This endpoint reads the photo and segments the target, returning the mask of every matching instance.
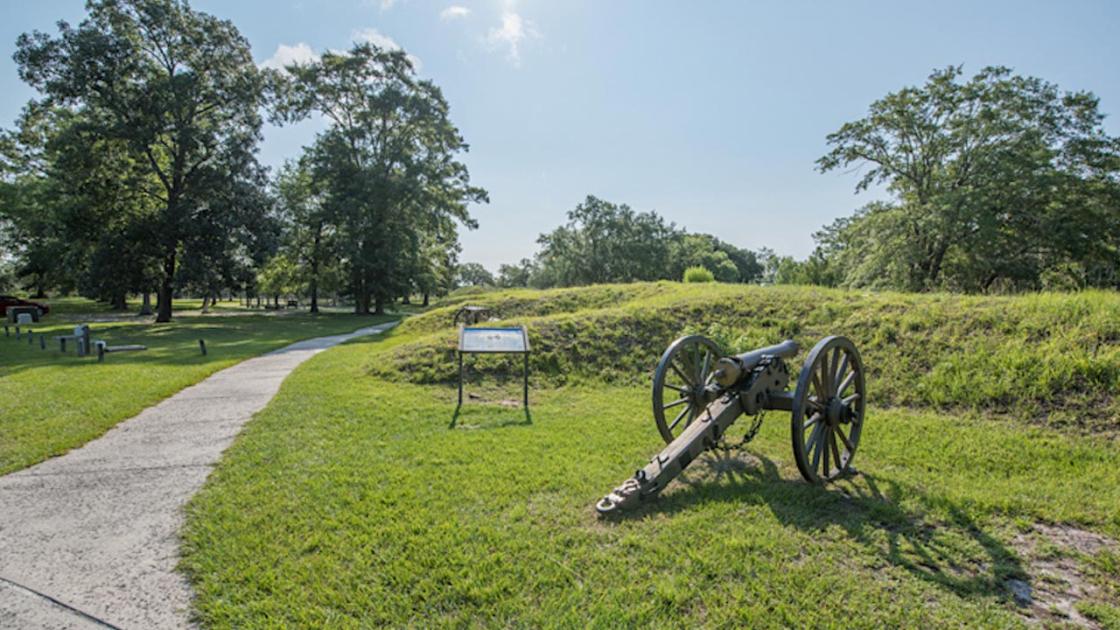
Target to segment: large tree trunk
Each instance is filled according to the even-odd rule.
[[[426,307],[429,306],[430,302],[430,298],[429,294],[426,292],[424,293],[423,294],[423,301],[422,306]]]
[[[201,307],[201,312],[204,314],[208,312],[210,296],[204,294],[204,296]]]
[[[352,283],[354,291],[355,309],[355,314],[370,314],[370,309],[371,295],[366,281],[361,270],[355,269],[352,278]]]
[[[375,310],[374,308],[374,314],[379,315],[384,314],[384,302],[381,296],[377,295],[374,301]],[[368,305],[367,307],[366,313],[368,313]]]
[[[141,308],[138,314],[140,316],[148,316],[152,315],[151,296],[151,292],[145,291],[142,295],[142,303]]]
[[[110,302],[111,307],[113,310],[120,311],[127,310],[126,296],[122,293],[123,294],[115,294],[111,297]]]
[[[158,305],[156,323],[166,323],[172,320],[173,282],[176,263],[176,256],[174,251],[165,257],[164,264],[163,275],[158,292]]]

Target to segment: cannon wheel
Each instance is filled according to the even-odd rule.
[[[802,475],[810,484],[833,480],[849,472],[859,441],[863,423],[866,401],[864,370],[860,355],[852,342],[845,337],[831,336],[820,341],[811,351],[802,368],[793,400],[791,423],[792,442],[796,463]]]
[[[710,382],[716,361],[722,356],[721,350],[715,342],[701,335],[692,335],[678,338],[666,349],[657,366],[654,376],[652,396],[653,411],[658,430],[666,443],[671,443],[697,416],[708,405],[705,389]]]

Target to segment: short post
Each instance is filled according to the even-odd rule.
[[[27,339],[28,337],[28,345],[32,345],[33,343],[33,331],[29,329],[28,332]]]
[[[21,339],[21,330],[19,325],[16,325],[15,328],[16,335],[16,339],[17,341]]]
[[[9,332],[9,326],[6,324],[4,324],[4,327],[5,337],[8,337],[10,333]]]
[[[86,324],[82,324],[75,328],[75,333],[77,344],[77,353],[80,358],[88,355],[93,351],[91,344],[90,327]]]
[[[66,338],[65,336],[61,336],[60,338],[59,336],[60,346],[60,352],[64,354],[66,353]]]
[[[105,343],[97,343],[97,354],[99,363],[103,362],[104,358],[105,350]]]
[[[45,335],[40,335],[40,349],[42,350],[46,350],[46,346]]]
[[[199,345],[201,352],[202,355],[205,356],[207,355],[207,351],[206,347],[205,342],[203,339],[199,339]]]

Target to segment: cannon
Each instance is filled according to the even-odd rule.
[[[599,513],[605,515],[631,508],[657,494],[705,451],[716,448],[740,415],[755,416],[755,421],[743,439],[743,444],[755,436],[765,410],[788,411],[791,417],[791,439],[795,462],[803,478],[810,483],[824,483],[855,472],[851,465],[862,433],[866,401],[864,369],[858,350],[850,340],[841,336],[828,336],[815,345],[804,362],[792,393],[789,389],[791,375],[787,362],[799,352],[799,345],[792,340],[728,357],[712,339],[699,335],[688,335],[675,340],[662,355],[654,373],[652,395],[653,416],[659,433],[668,445],[646,465],[596,504]]]

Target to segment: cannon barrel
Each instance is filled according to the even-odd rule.
[[[798,344],[792,340],[787,340],[779,344],[754,350],[732,357],[725,357],[718,360],[713,375],[714,381],[723,387],[731,387],[753,371],[762,361],[766,357],[779,357],[785,359],[791,359],[799,350]]]
[[[799,350],[799,346],[794,340],[790,339],[775,345],[753,350],[736,356],[744,373],[752,370],[767,356],[776,356],[785,359],[790,359],[797,354]]]

